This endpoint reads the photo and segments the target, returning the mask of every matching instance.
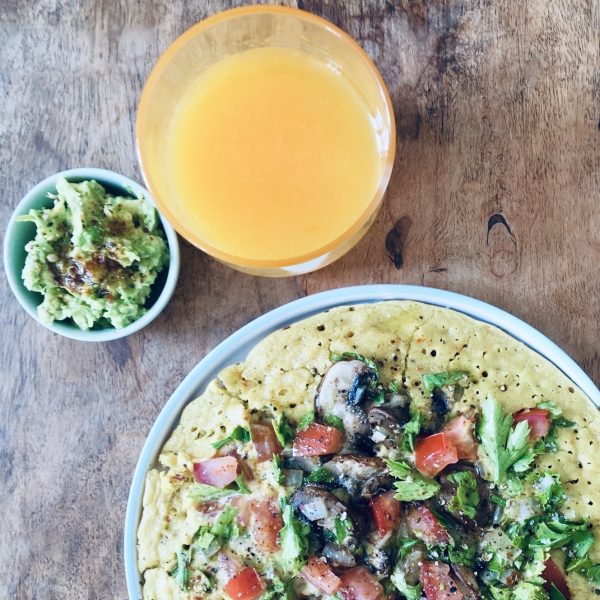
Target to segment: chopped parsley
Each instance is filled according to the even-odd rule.
[[[411,418],[405,425],[403,429],[402,448],[403,452],[414,452],[415,446],[414,440],[416,435],[418,435],[422,427],[426,420],[426,416],[418,411],[411,412]]]
[[[351,536],[353,532],[353,526],[352,522],[348,519],[342,519],[336,516],[334,523],[334,529],[335,541],[339,544],[343,544],[347,537]]]
[[[316,412],[312,411],[302,416],[298,423],[297,427],[298,431],[302,430],[308,427],[315,419],[315,413]]]
[[[535,475],[532,483],[535,495],[541,506],[544,511],[551,511],[555,510],[563,504],[566,499],[566,495],[559,475],[554,473],[544,472]]]
[[[341,361],[357,360],[362,362],[366,364],[369,368],[375,372],[378,376],[379,372],[377,363],[373,360],[362,355],[354,352],[344,352],[342,353],[331,353],[330,358],[331,362],[335,363]]]
[[[456,370],[454,371],[447,371],[422,375],[422,382],[425,393],[431,393],[434,389],[454,384],[465,378],[470,374],[466,371]]]
[[[335,476],[327,469],[323,467],[318,467],[305,477],[305,481],[308,483],[331,483],[335,480]]]
[[[242,427],[238,425],[233,430],[230,435],[210,445],[214,448],[219,449],[233,441],[239,441],[243,443],[248,443],[251,439],[250,433],[249,429]]]
[[[206,484],[197,483],[190,491],[190,496],[194,501],[201,502],[217,499],[233,494],[239,493],[237,490],[225,488],[220,488]]]
[[[454,511],[459,512],[474,520],[480,499],[477,489],[477,481],[474,475],[471,471],[459,471],[449,475],[447,479],[457,485],[456,493],[449,503],[449,508]]]
[[[504,481],[508,471],[511,467],[518,472],[523,472],[529,468],[535,456],[529,442],[529,426],[526,420],[520,422],[513,428],[513,419],[510,414],[506,414],[496,400],[489,395],[481,404],[482,413],[476,428],[489,463],[492,482],[498,484]]]
[[[285,415],[283,412],[279,417],[273,420],[273,428],[277,438],[283,447],[285,447],[291,443],[295,437],[295,433]]]
[[[334,415],[326,415],[323,420],[328,425],[334,427],[339,430],[343,432],[345,431],[344,424],[342,418]]]
[[[181,548],[177,553],[177,563],[174,569],[169,574],[174,577],[177,584],[183,591],[187,591],[189,588],[189,567],[191,560],[191,548]]]
[[[201,526],[196,533],[194,537],[194,547],[203,550],[207,549],[214,543],[221,547],[231,539],[239,536],[239,528],[235,520],[238,511],[232,506],[226,506],[211,526]]]
[[[244,478],[243,475],[239,475],[235,480],[234,482],[237,486],[238,489],[236,491],[241,494],[250,494],[250,491],[247,486]]]
[[[421,600],[423,594],[422,593],[423,589],[420,583],[414,586],[407,583],[405,575],[402,569],[398,565],[393,572],[390,578],[391,581],[398,591],[408,600]]]
[[[204,502],[221,498],[234,494],[248,494],[251,492],[247,487],[244,479],[242,475],[238,475],[233,484],[237,487],[231,488],[221,488],[206,484],[198,483],[192,487],[189,493],[191,499],[197,502]]]
[[[295,597],[293,586],[293,580],[289,580],[284,583],[278,576],[274,575],[272,581],[267,590],[264,594],[260,596],[260,600],[294,600],[296,596]]]
[[[440,489],[440,484],[434,480],[423,475],[404,462],[399,461],[387,460],[386,463],[391,474],[396,479],[394,486],[396,490],[395,499],[405,502],[419,500],[425,500],[435,495]]]
[[[281,456],[278,454],[274,454],[272,458],[273,466],[273,471],[275,479],[279,484],[283,483],[285,479],[283,472],[283,464]]]
[[[311,530],[310,525],[299,520],[295,515],[292,507],[284,496],[280,500],[283,526],[279,533],[280,548],[279,557],[279,564],[289,577],[297,575],[306,561],[308,549],[308,536]]]

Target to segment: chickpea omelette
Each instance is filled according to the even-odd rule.
[[[599,414],[589,399],[551,363],[499,329],[448,309],[405,300],[333,308],[273,333],[257,345],[243,362],[226,368],[184,409],[179,424],[163,447],[155,467],[147,473],[138,538],[138,562],[145,600],[267,600],[272,599],[403,600],[586,600],[600,593],[600,482],[598,475]]]

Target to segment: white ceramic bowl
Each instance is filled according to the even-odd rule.
[[[528,324],[506,312],[489,304],[455,293],[426,287],[398,285],[365,285],[338,289],[312,295],[290,303],[269,312],[241,328],[220,344],[198,363],[174,392],[160,413],[147,438],[136,467],[130,491],[127,508],[124,535],[124,556],[128,591],[130,600],[139,600],[141,596],[140,574],[137,568],[136,533],[141,512],[144,482],[147,471],[153,466],[165,441],[178,422],[183,408],[201,393],[212,379],[226,366],[242,360],[257,343],[272,332],[302,319],[336,306],[392,300],[412,300],[452,309],[499,328],[548,359],[585,393],[596,406],[600,408],[600,391],[580,367],[552,341]]]
[[[47,178],[32,188],[18,204],[11,217],[7,227],[4,243],[4,265],[9,284],[16,298],[30,316],[53,332],[72,339],[97,342],[113,340],[127,336],[143,328],[158,316],[170,299],[176,286],[180,264],[179,246],[176,232],[163,216],[159,214],[170,252],[169,264],[160,274],[153,285],[149,301],[150,307],[144,315],[124,328],[119,329],[112,327],[100,329],[81,330],[74,323],[57,321],[49,325],[41,322],[37,310],[43,299],[41,294],[29,291],[24,285],[21,275],[26,257],[25,244],[36,236],[36,228],[33,223],[16,221],[17,217],[28,213],[30,209],[38,209],[52,206],[53,200],[47,197],[48,192],[55,193],[58,178],[63,177],[70,181],[95,180],[106,188],[111,193],[123,195],[141,195],[155,207],[155,203],[146,189],[131,179],[112,171],[95,168],[79,168],[59,172]]]

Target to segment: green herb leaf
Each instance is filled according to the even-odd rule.
[[[385,392],[384,388],[380,385],[378,385],[375,390],[373,398],[373,403],[375,406],[379,406],[385,403]]]
[[[436,388],[453,385],[470,374],[466,371],[455,370],[457,371],[445,371],[443,372],[426,374],[422,376],[422,382],[425,393],[431,393]]]
[[[332,483],[335,478],[333,474],[327,469],[323,467],[318,467],[305,477],[305,481],[308,483]]]
[[[377,363],[373,360],[362,355],[354,352],[344,352],[340,354],[336,353],[331,353],[330,358],[331,362],[338,362],[343,360],[347,361],[352,360],[356,360],[360,361],[364,363],[378,375],[379,372]]]
[[[274,575],[271,584],[266,591],[260,598],[260,600],[295,600],[295,596],[293,586],[293,581],[289,580],[284,583],[278,576]]]
[[[181,548],[177,553],[177,565],[169,574],[174,577],[177,584],[183,591],[187,591],[189,588],[189,567],[191,560],[191,548]]]
[[[566,600],[565,596],[562,594],[554,584],[555,583],[551,583],[551,588],[549,594],[549,600]]]
[[[297,427],[298,431],[302,430],[308,427],[315,419],[315,413],[316,412],[312,411],[302,416],[298,423]]]
[[[509,468],[520,460],[525,459],[516,466],[521,470],[526,470],[533,459],[528,453],[530,449],[529,438],[529,426],[527,421],[520,421],[515,427],[511,428],[513,421],[512,416],[505,413],[496,400],[489,396],[481,403],[482,411],[477,430],[479,436],[490,466],[492,481],[497,484],[503,481]]]
[[[559,516],[555,516],[545,521],[539,522],[534,529],[533,534],[533,538],[530,544],[531,547],[540,547],[546,550],[563,547],[575,541],[576,550],[580,553],[585,546],[589,550],[590,545],[587,536],[582,537],[577,534],[586,533],[590,533],[590,525],[586,522],[574,522],[568,521]]]
[[[554,510],[563,504],[566,499],[566,495],[559,475],[555,473],[545,472],[536,475],[532,483],[536,499],[540,502],[541,507],[546,511]]]
[[[345,431],[344,424],[342,418],[334,415],[326,415],[323,420],[328,425],[334,427],[339,430],[343,432]]]
[[[568,420],[563,417],[559,417],[554,419],[553,418],[552,424],[557,427],[564,428],[571,428],[576,426],[576,423],[574,421]]]
[[[390,579],[396,588],[403,596],[407,600],[421,600],[423,588],[420,583],[414,586],[407,583],[405,574],[401,568],[397,566],[391,575]]]
[[[275,453],[272,458],[274,476],[276,480],[279,484],[283,483],[285,478],[284,477],[282,469],[283,469],[283,465],[281,456]]]
[[[273,420],[273,428],[277,438],[283,447],[285,447],[292,442],[295,436],[295,433],[286,417],[283,412],[278,418]]]
[[[353,527],[352,522],[348,519],[342,519],[336,516],[334,523],[335,533],[335,541],[339,544],[343,544],[347,537],[352,535],[353,531]]]
[[[600,564],[597,564],[590,567],[586,570],[586,575],[589,580],[596,585],[600,585]]]
[[[194,501],[203,502],[220,498],[233,494],[238,493],[236,490],[225,488],[221,488],[201,483],[194,485],[190,492],[190,496]]]
[[[420,542],[418,539],[401,538],[398,542],[396,561],[397,562],[404,559],[408,554],[412,548]]]
[[[464,565],[473,568],[475,565],[475,561],[477,553],[477,546],[469,546],[465,544],[458,546],[453,546],[451,545],[447,547],[448,558],[451,563]]]
[[[435,495],[440,489],[440,484],[434,480],[423,475],[417,471],[412,469],[408,464],[400,461],[387,460],[386,462],[391,474],[397,480],[393,483],[396,490],[395,498],[400,501],[425,500]]]
[[[448,476],[448,480],[457,484],[456,494],[451,500],[449,504],[450,509],[459,512],[474,520],[480,499],[477,489],[477,482],[475,477],[471,471],[459,471]]]
[[[401,384],[396,380],[391,380],[388,385],[387,391],[390,393],[396,394],[400,392],[401,386]]]
[[[295,515],[292,507],[286,499],[282,497],[280,500],[283,526],[279,533],[280,546],[279,559],[279,564],[289,577],[297,575],[303,565],[305,564],[308,550],[308,536],[310,532],[310,526],[297,519]]]
[[[243,443],[248,443],[251,438],[249,429],[240,426],[236,426],[233,430],[230,435],[212,444],[212,448],[219,449],[233,441],[239,441]]]
[[[222,547],[225,543],[231,539],[239,536],[239,528],[235,520],[238,511],[233,506],[226,506],[211,526],[201,526],[196,533],[194,537],[194,547],[202,550],[207,549],[214,541],[218,542],[219,547]]]
[[[425,415],[415,410],[411,415],[411,419],[406,423],[403,430],[402,449],[405,452],[414,452],[415,446],[414,442],[415,436],[419,434],[422,426],[425,423],[426,419]]]
[[[239,475],[235,480],[234,482],[237,486],[238,489],[236,491],[241,494],[242,494],[246,495],[251,493],[247,486],[244,478],[243,475]]]
[[[490,501],[498,506],[505,507],[507,503],[505,499],[500,496],[495,494],[491,494],[490,497]]]
[[[562,415],[562,410],[554,402],[548,401],[537,403],[536,408],[547,410],[550,414],[553,420],[554,419]]]

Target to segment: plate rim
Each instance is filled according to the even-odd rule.
[[[498,328],[546,358],[586,395],[596,407],[600,409],[600,391],[592,380],[570,355],[544,334],[518,317],[489,303],[459,293],[425,286],[401,284],[368,284],[333,289],[309,295],[282,305],[257,317],[231,334],[205,355],[191,370],[177,387],[165,404],[154,422],[145,441],[137,461],[128,496],[125,520],[123,544],[124,563],[128,596],[130,600],[140,600],[142,595],[137,566],[137,528],[141,514],[145,478],[148,470],[155,461],[168,433],[186,405],[196,397],[198,386],[208,377],[205,386],[212,379],[214,370],[219,371],[233,362],[228,358],[243,349],[249,351],[262,339],[274,331],[315,314],[339,306],[371,303],[393,300],[415,301],[451,309]]]

